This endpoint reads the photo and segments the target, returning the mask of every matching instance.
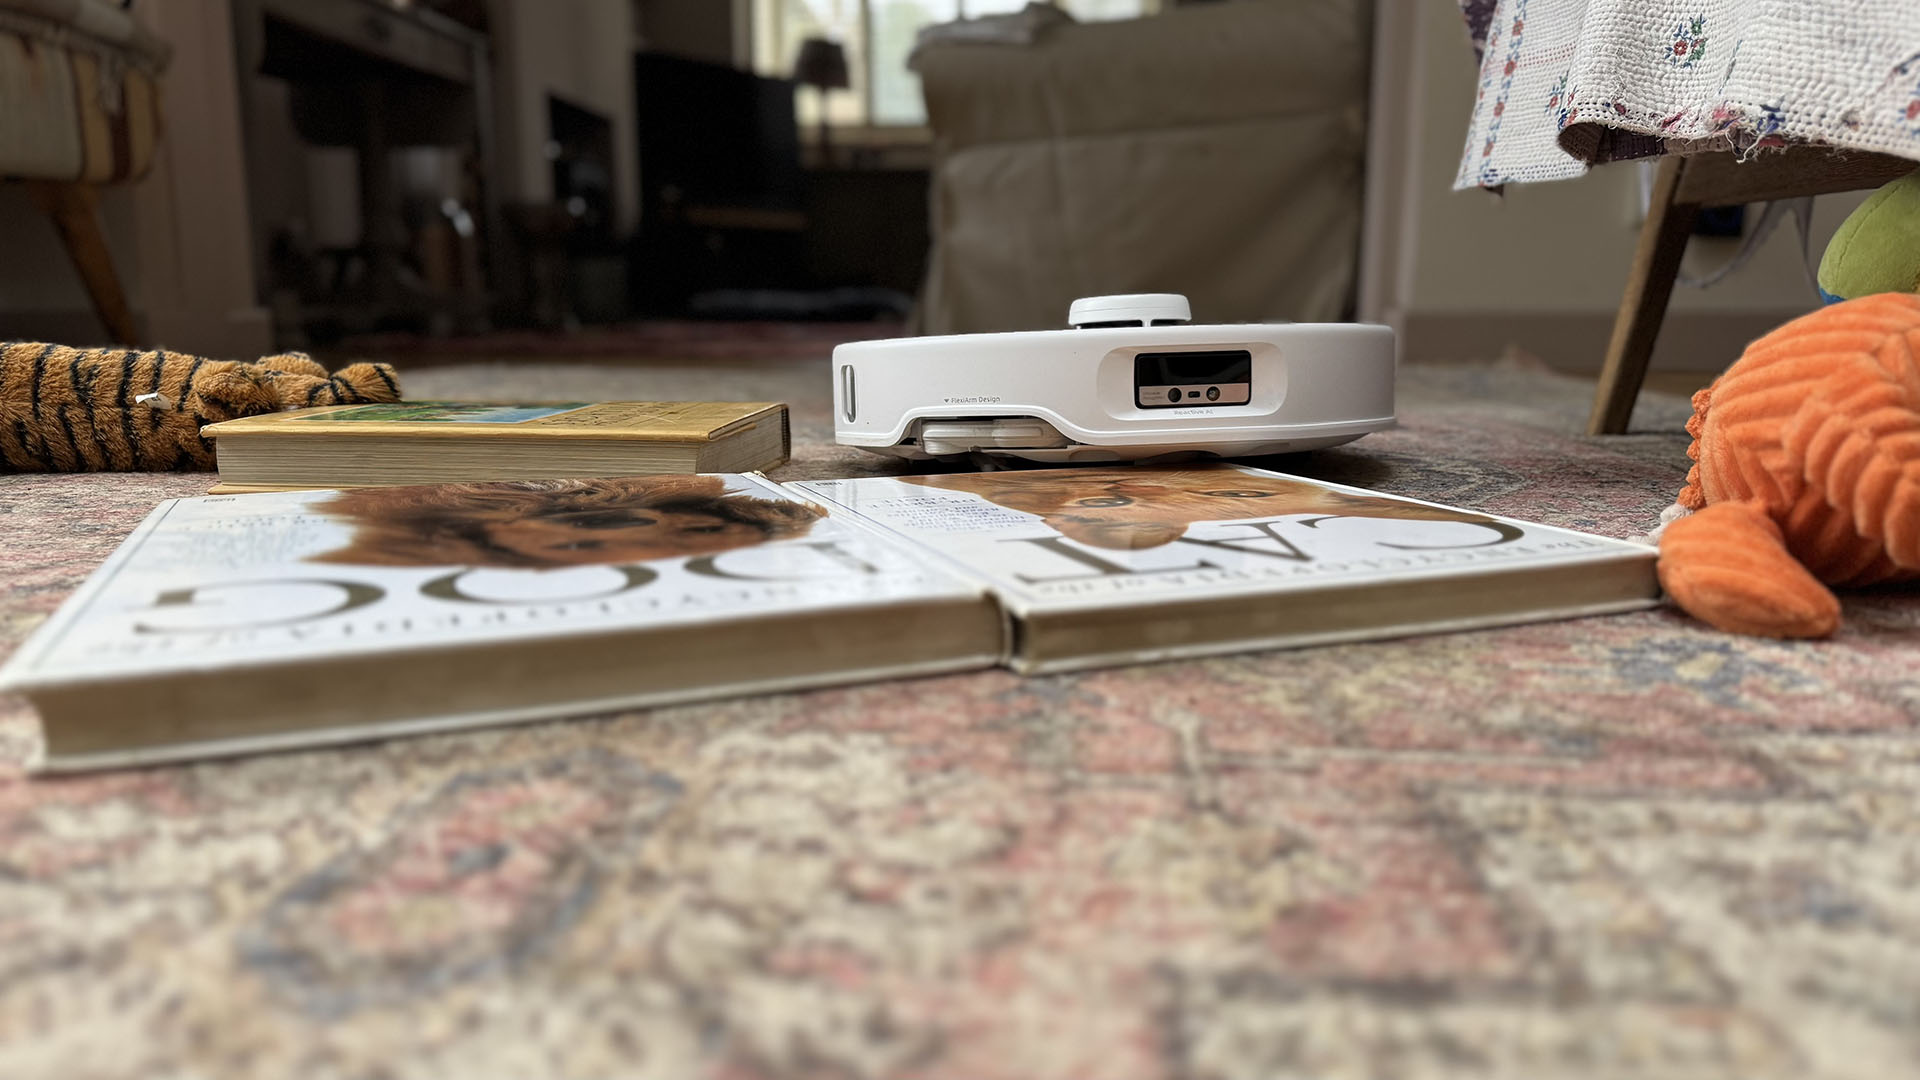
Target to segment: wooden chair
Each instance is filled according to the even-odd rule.
[[[1641,386],[1689,237],[1702,207],[1733,205],[1878,187],[1920,167],[1920,162],[1899,157],[1802,145],[1762,154],[1742,164],[1730,153],[1664,157],[1660,164],[1648,212],[1611,336],[1587,429],[1593,435],[1624,433]]]
[[[28,180],[23,184],[30,199],[51,219],[87,291],[97,315],[114,343],[130,345],[139,343],[136,324],[101,229],[98,211],[98,187],[87,183]]]
[[[157,78],[167,61],[169,49],[139,25],[117,0],[75,0],[61,5],[32,0],[0,0],[0,137],[0,178],[21,181],[29,197],[52,221],[108,334],[122,344],[136,343],[135,322],[100,227],[97,195],[102,185],[137,180],[149,169],[160,130]]]

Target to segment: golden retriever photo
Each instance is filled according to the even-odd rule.
[[[612,479],[526,481],[347,490],[317,506],[318,511],[350,520],[355,533],[349,546],[311,557],[314,562],[393,566],[464,566],[536,569],[620,563],[715,553],[806,534],[822,512],[805,504],[727,493],[720,478],[708,476],[656,476]]]
[[[1137,550],[1161,546],[1180,538],[1193,522],[1278,517],[1303,514],[1477,523],[1493,521],[1483,515],[1330,490],[1311,482],[1243,473],[1229,466],[1196,466],[1180,468],[1128,468],[1037,470],[899,477],[905,482],[977,494],[1000,506],[1035,514],[1062,535],[1094,547],[1115,550]]]

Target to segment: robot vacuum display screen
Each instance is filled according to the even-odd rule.
[[[1212,406],[1245,405],[1251,398],[1251,354],[1244,350],[1139,353],[1135,358],[1136,404],[1142,408],[1166,408],[1180,406]]]

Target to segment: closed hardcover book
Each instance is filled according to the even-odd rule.
[[[460,482],[683,473],[733,473],[765,470],[786,462],[790,450],[787,407],[777,403],[636,402],[505,404],[416,401],[327,407],[266,414],[208,425],[202,433],[214,441],[219,477],[216,493]]]
[[[0,672],[0,689],[26,694],[42,715],[45,770],[81,769],[352,740],[708,697],[993,665],[1004,655],[1004,618],[983,588],[879,534],[749,474],[354,489],[181,499],[162,504]]]
[[[886,530],[921,551],[936,554],[992,590],[1016,625],[1009,666],[1028,672],[1470,628],[1639,609],[1657,603],[1656,551],[1646,546],[1247,467],[1205,465],[1009,471],[798,482],[792,487]]]

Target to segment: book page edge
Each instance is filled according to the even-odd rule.
[[[1041,661],[1012,657],[1006,666],[1022,676],[1047,675],[1128,664],[1165,662],[1216,656],[1429,636],[1625,613],[1658,607],[1665,601],[1659,596],[1521,613],[1506,613],[1458,619],[1446,619],[1353,630],[1198,643],[1160,649],[1133,650]]]
[[[199,741],[125,751],[106,751],[68,755],[48,755],[40,747],[26,765],[30,775],[51,775],[159,765],[300,749],[319,749],[405,737],[489,728],[545,720],[584,719],[608,713],[853,684],[980,670],[1000,665],[1001,656],[982,654],[880,668],[858,669],[682,690],[619,696],[564,704],[325,728],[306,731]]]

